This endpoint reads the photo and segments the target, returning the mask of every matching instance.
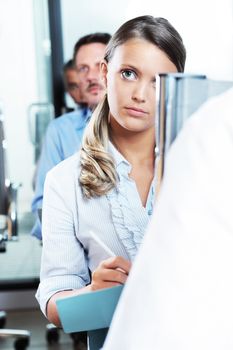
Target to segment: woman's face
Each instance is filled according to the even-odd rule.
[[[176,66],[171,62],[164,52],[159,49],[153,44],[145,40],[139,39],[130,39],[125,43],[117,47],[111,60],[108,64],[102,63],[102,71],[106,86],[111,117],[111,121],[117,124],[123,128],[133,132],[139,132],[144,131],[154,126],[155,120],[155,88],[156,90],[155,78],[156,74],[160,73],[177,72]]]

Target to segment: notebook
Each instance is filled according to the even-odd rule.
[[[79,295],[58,299],[56,302],[60,319],[64,330],[66,333],[95,330],[109,327],[117,304],[123,288],[123,285],[91,292],[84,293]]]

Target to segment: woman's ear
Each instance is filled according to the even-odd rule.
[[[105,88],[107,88],[107,80],[108,66],[106,61],[104,60],[102,61],[101,61],[100,65],[100,69],[101,79],[103,83]]]

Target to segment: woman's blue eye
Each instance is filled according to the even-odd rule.
[[[136,75],[135,72],[134,72],[131,70],[123,70],[121,73],[123,78],[127,79],[128,80],[134,80],[136,79]]]

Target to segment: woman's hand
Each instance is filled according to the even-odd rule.
[[[47,316],[50,321],[56,325],[61,326],[57,310],[56,301],[57,299],[80,294],[84,293],[91,290],[92,291],[111,287],[123,284],[125,283],[131,267],[131,262],[119,256],[115,257],[112,257],[101,262],[97,268],[92,274],[92,280],[91,284],[83,288],[77,290],[73,290],[61,291],[53,295],[48,302],[47,307]]]
[[[123,284],[125,283],[129,273],[131,266],[131,262],[119,256],[115,256],[117,257],[112,257],[101,262],[97,268],[92,274],[92,281],[90,287],[92,291],[111,287]]]

